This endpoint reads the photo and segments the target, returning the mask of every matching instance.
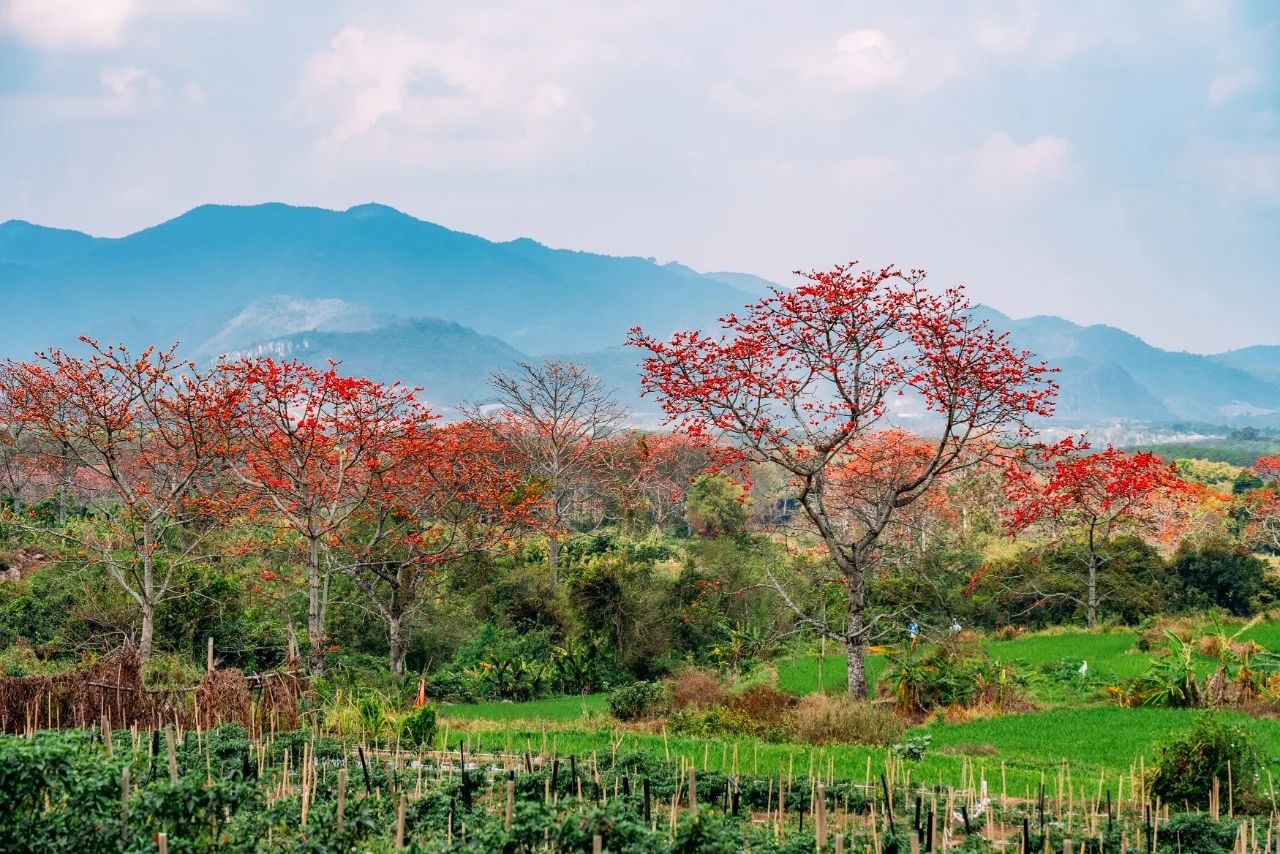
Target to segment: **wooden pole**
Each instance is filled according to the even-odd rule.
[[[178,782],[178,773],[174,743],[174,737],[172,728],[165,726],[165,734],[169,772],[171,784],[176,786]]]
[[[213,672],[215,668],[214,655],[214,640],[211,635],[207,640],[207,672]]]
[[[127,825],[129,813],[128,803],[131,791],[131,785],[130,778],[131,770],[127,765],[122,769],[121,776],[121,815],[122,825]]]
[[[337,781],[337,799],[335,813],[335,831],[340,834],[343,828],[347,779],[347,769],[344,767],[339,769]]]
[[[156,833],[156,839],[159,854],[167,854],[167,833],[163,832]]]
[[[512,829],[515,791],[515,784],[514,777],[512,776],[506,780],[506,799],[504,823],[504,828],[508,833]]]
[[[827,835],[826,820],[825,785],[819,780],[816,787],[815,821],[816,841],[816,850],[821,853],[826,847]]]
[[[396,817],[395,844],[395,849],[400,849],[404,848],[405,825],[405,818],[407,802],[407,794],[401,793],[398,803]]]

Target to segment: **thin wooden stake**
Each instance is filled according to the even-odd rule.
[[[122,769],[121,776],[121,816],[122,826],[127,826],[129,814],[128,804],[131,791],[131,787],[130,778],[131,770],[127,765]]]
[[[335,831],[340,834],[343,830],[345,803],[347,780],[347,768],[343,767],[338,770],[336,803],[335,816]]]
[[[400,849],[404,848],[405,824],[405,818],[407,802],[407,794],[401,793],[398,803],[396,817],[395,844],[395,849]]]
[[[169,727],[165,727],[165,735],[167,751],[168,766],[171,784],[176,786],[178,782],[178,773],[174,743],[174,735],[173,730]]]

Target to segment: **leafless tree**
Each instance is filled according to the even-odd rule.
[[[612,390],[582,365],[560,360],[549,360],[537,365],[522,361],[513,372],[496,371],[489,376],[489,384],[502,411],[481,420],[477,407],[470,407],[472,416],[498,430],[523,458],[529,474],[543,483],[547,495],[548,561],[553,577],[558,577],[560,535],[580,501],[604,441],[625,423],[630,413],[613,399]]]

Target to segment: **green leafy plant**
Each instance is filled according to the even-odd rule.
[[[893,745],[892,750],[895,755],[907,760],[918,761],[923,759],[931,746],[931,735],[926,733],[913,736]]]
[[[1166,630],[1168,649],[1166,653],[1152,662],[1145,675],[1146,695],[1142,705],[1154,706],[1193,707],[1202,705],[1202,693],[1196,672],[1193,657],[1194,645],[1172,631]]]
[[[1205,713],[1199,716],[1190,728],[1171,737],[1160,748],[1156,770],[1151,782],[1151,791],[1167,803],[1186,803],[1199,807],[1207,805],[1215,778],[1219,781],[1220,791],[1226,792],[1229,780],[1236,803],[1257,797],[1257,783],[1260,766],[1256,744],[1247,730],[1240,726],[1226,723],[1215,714]]]
[[[364,693],[354,702],[363,736],[375,742],[386,733],[390,720],[388,702],[383,694],[371,690]]]
[[[611,714],[622,721],[631,721],[656,716],[664,712],[667,706],[667,695],[662,685],[650,682],[641,681],[616,689],[609,694],[608,700]]]
[[[436,706],[429,704],[424,704],[403,715],[399,722],[400,739],[407,744],[415,747],[428,746],[436,733],[438,716]]]

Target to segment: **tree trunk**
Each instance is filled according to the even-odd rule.
[[[321,601],[320,546],[318,538],[311,538],[310,543],[308,569],[309,607],[308,616],[309,668],[312,676],[323,676],[323,629],[321,617]]]
[[[552,533],[548,535],[548,557],[549,567],[552,575],[553,583],[558,582],[559,546],[558,534]]]
[[[154,616],[155,606],[149,597],[144,596],[140,604],[141,610],[141,631],[138,649],[141,658],[146,659],[149,655],[153,644],[154,628]]]
[[[1089,557],[1087,588],[1087,628],[1093,629],[1096,624],[1098,599],[1097,584],[1098,562],[1097,555],[1091,551]]]
[[[155,602],[154,565],[151,547],[151,538],[149,530],[144,528],[143,535],[141,595],[137,597],[141,608],[142,624],[139,645],[139,654],[145,660],[149,655],[153,644]]]
[[[865,600],[860,574],[857,581],[849,578],[848,612],[845,635],[845,643],[847,658],[847,689],[849,696],[860,699],[865,699],[869,696],[865,670],[865,648],[863,635],[864,623],[863,611]]]
[[[390,668],[392,673],[398,675],[404,675],[404,662],[405,652],[401,635],[401,615],[388,616],[389,639],[390,645]]]

